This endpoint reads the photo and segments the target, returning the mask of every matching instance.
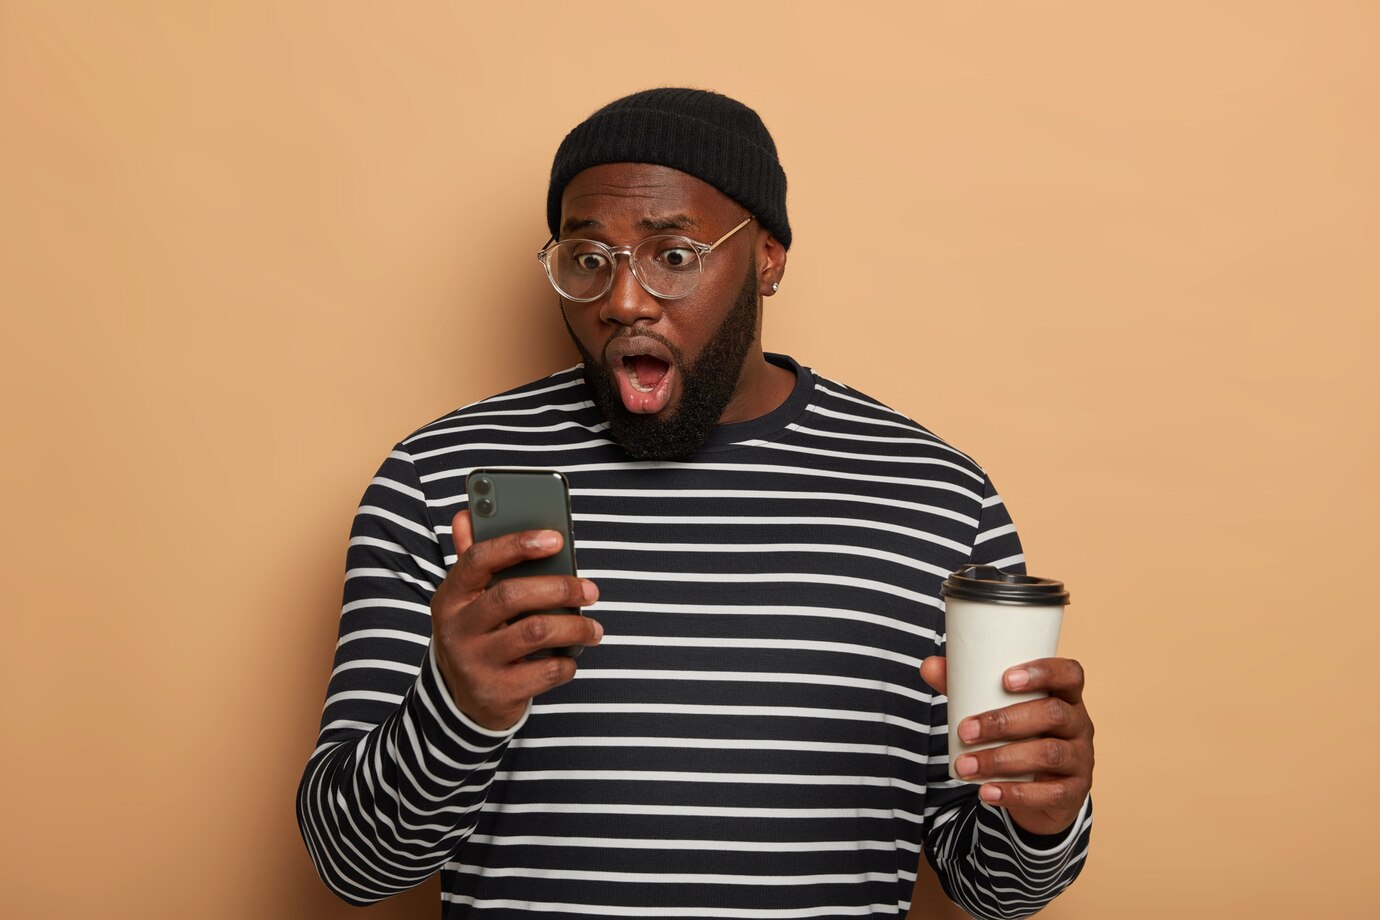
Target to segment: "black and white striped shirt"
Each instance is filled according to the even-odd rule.
[[[988,477],[972,460],[899,413],[778,355],[770,358],[796,371],[797,385],[785,404],[761,419],[718,427],[702,450],[679,462],[632,461],[609,438],[577,367],[455,411],[398,443],[366,490],[351,533],[339,639],[318,741],[298,790],[298,822],[325,883],[350,903],[371,903],[442,872],[443,917],[511,920],[565,916],[656,918],[836,918],[906,914],[922,845],[949,895],[977,917],[1023,917],[1045,905],[1076,877],[1087,851],[1091,802],[1065,836],[1037,837],[1015,828],[1004,811],[978,802],[975,786],[948,779],[945,702],[918,679],[919,662],[943,650],[942,579],[969,560],[1024,571],[1015,529]],[[444,687],[430,645],[429,599],[455,559],[448,522],[466,503],[464,476],[476,467],[554,467],[568,476],[580,573],[599,584],[601,600],[589,610],[606,628],[603,643],[581,655],[576,679],[539,697],[512,731],[485,731],[459,712]]]

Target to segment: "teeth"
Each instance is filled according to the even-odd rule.
[[[633,362],[629,359],[624,359],[622,363],[624,373],[634,389],[640,392],[647,393],[651,392],[656,388],[651,385],[643,385],[640,381]]]
[[[650,386],[646,386],[641,383],[633,366],[625,364],[625,373],[634,389],[644,393],[653,391],[654,387]]]

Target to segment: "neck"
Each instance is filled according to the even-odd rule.
[[[752,420],[766,415],[784,403],[796,385],[794,372],[767,361],[759,343],[754,343],[747,355],[732,398],[719,419],[719,424],[730,424]]]

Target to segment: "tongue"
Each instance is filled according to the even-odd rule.
[[[666,374],[668,367],[666,363],[650,355],[637,355],[628,360],[631,371],[636,375],[638,384],[644,388],[651,389],[655,387]]]

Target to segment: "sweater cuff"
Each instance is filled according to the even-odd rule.
[[[1089,794],[1085,798],[1078,814],[1068,829],[1056,834],[1039,834],[1026,830],[1012,820],[1007,810],[983,803],[982,808],[991,814],[997,815],[1012,840],[1018,844],[1018,851],[1035,859],[1046,860],[1073,846],[1084,829],[1090,824],[1091,812],[1091,799]]]
[[[469,779],[476,768],[493,767],[507,744],[526,722],[531,710],[530,702],[518,722],[507,729],[495,731],[477,724],[457,707],[439,670],[434,645],[429,645],[426,659],[414,684],[415,705],[413,711],[420,738],[413,740],[430,773],[458,780]]]

